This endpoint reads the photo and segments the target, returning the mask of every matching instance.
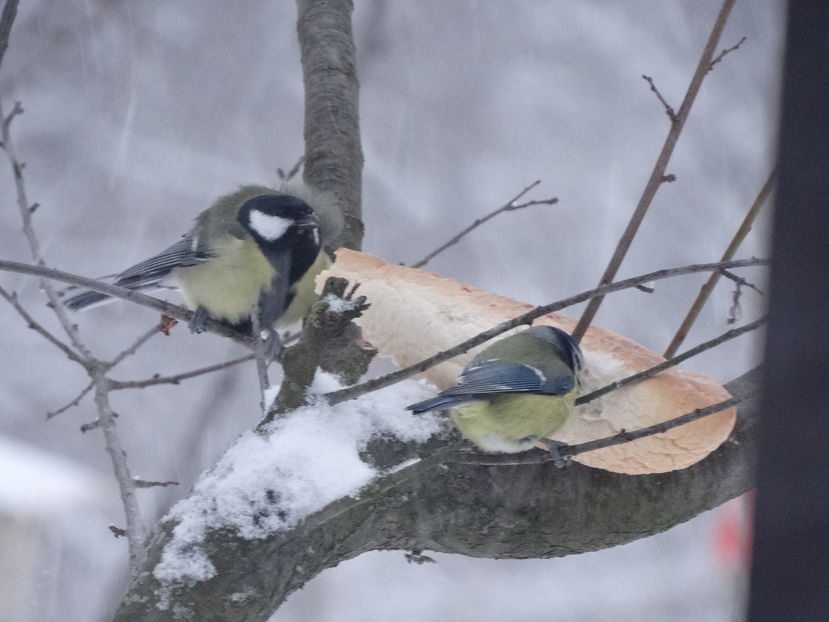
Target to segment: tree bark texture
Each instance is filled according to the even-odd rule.
[[[633,476],[617,474],[572,464],[561,470],[550,463],[513,466],[484,466],[441,462],[439,450],[400,471],[379,478],[362,491],[359,499],[342,498],[308,518],[292,530],[275,533],[266,539],[246,540],[226,531],[210,533],[204,546],[218,573],[211,580],[174,587],[171,608],[158,609],[158,582],[151,574],[176,524],[163,521],[153,539],[143,571],[130,587],[114,619],[118,621],[265,621],[291,593],[324,570],[370,550],[419,549],[489,558],[540,558],[564,556],[610,547],[662,532],[749,490],[753,484],[753,458],[757,436],[755,395],[760,381],[757,369],[725,385],[732,394],[746,399],[738,410],[737,426],[729,439],[706,459],[684,470],[664,474]]]
[[[305,107],[305,180],[315,186],[335,194],[343,211],[345,223],[342,234],[331,245],[330,251],[343,246],[356,250],[360,250],[364,231],[361,213],[361,177],[363,162],[359,128],[359,91],[351,19],[353,8],[352,0],[297,0],[298,14],[297,28],[300,47],[306,98]]]

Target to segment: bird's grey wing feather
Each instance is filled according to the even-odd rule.
[[[211,254],[205,249],[199,248],[198,242],[192,234],[186,234],[179,241],[152,257],[129,268],[119,274],[101,279],[114,284],[134,290],[152,291],[173,287],[168,283],[163,280],[176,268],[196,265],[210,258]],[[67,308],[77,311],[111,301],[110,297],[92,290],[80,289],[77,294],[72,292],[77,288],[69,288],[63,303]]]
[[[115,284],[134,289],[142,289],[148,287],[155,287],[176,268],[193,266],[203,262],[210,258],[211,254],[204,249],[198,248],[197,242],[192,235],[187,234],[174,244],[154,256],[127,269],[116,276]]]

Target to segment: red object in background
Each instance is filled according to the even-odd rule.
[[[723,565],[730,567],[736,567],[746,574],[750,568],[751,556],[752,528],[756,492],[752,490],[738,498],[730,501],[719,508],[717,521],[712,534],[712,544],[715,555]]]

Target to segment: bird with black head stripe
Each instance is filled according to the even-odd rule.
[[[263,186],[246,185],[222,197],[197,217],[194,227],[177,242],[159,253],[106,280],[132,290],[149,291],[172,288],[180,290],[186,305],[195,311],[189,326],[193,332],[202,332],[207,317],[245,332],[251,332],[252,314],[256,312],[271,354],[275,353],[279,343],[277,330],[303,318],[315,299],[313,278],[330,264],[330,259],[322,247],[323,241],[334,239],[342,226],[342,216],[331,196],[295,182],[279,191]],[[90,289],[68,295],[63,303],[71,310],[82,310],[113,299]]]

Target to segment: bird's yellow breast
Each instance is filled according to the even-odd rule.
[[[450,409],[450,415],[461,434],[485,451],[512,453],[532,448],[539,439],[547,438],[561,426],[572,409],[576,396],[576,390],[565,395],[555,396],[517,393],[494,395],[487,399],[464,403]]]
[[[251,238],[239,239],[228,236],[210,250],[215,256],[203,264],[189,267],[176,268],[175,273],[181,291],[187,305],[191,308],[204,307],[213,318],[235,324],[247,319],[258,304],[260,295],[270,287],[275,273],[274,269]]]

